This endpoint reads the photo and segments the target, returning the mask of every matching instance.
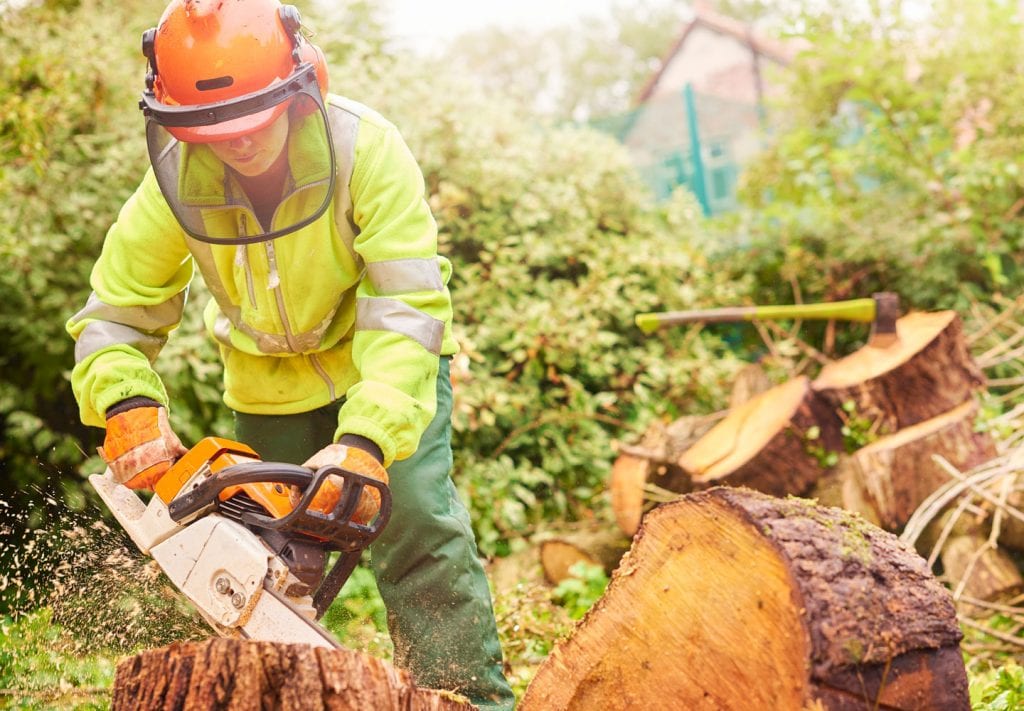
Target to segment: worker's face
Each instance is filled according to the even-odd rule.
[[[210,143],[210,148],[219,159],[243,176],[254,177],[264,174],[275,162],[281,154],[287,140],[289,125],[288,114],[286,110],[273,123],[253,133],[230,140]]]

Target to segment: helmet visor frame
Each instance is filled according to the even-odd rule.
[[[148,91],[140,105],[146,118],[146,132],[150,158],[160,190],[178,222],[188,235],[202,242],[219,245],[242,245],[268,241],[296,231],[318,219],[330,206],[334,193],[336,166],[329,121],[313,65],[304,63],[289,79],[260,91],[234,99],[210,104],[183,107],[166,105],[156,101]],[[286,113],[293,114],[288,108],[301,109],[299,116],[313,124],[320,135],[317,145],[324,144],[329,162],[327,173],[305,187],[306,193],[301,199],[302,208],[289,224],[277,224],[276,229],[248,220],[245,225],[259,225],[258,234],[237,234],[230,226],[216,227],[204,218],[218,205],[196,206],[181,195],[180,171],[185,150],[212,153],[204,144],[226,141],[255,132],[269,125]],[[225,124],[232,127],[231,131],[198,134],[196,140],[183,140],[181,130]],[[230,166],[224,162],[224,171],[231,171]],[[289,150],[287,142],[282,150]]]
[[[139,107],[148,121],[152,121],[168,129],[173,135],[186,142],[203,143],[227,140],[259,129],[260,125],[256,122],[246,127],[237,127],[240,119],[265,115],[297,93],[316,95],[318,103],[323,104],[316,73],[316,68],[312,63],[304,62],[286,79],[254,92],[230,99],[205,104],[185,105],[166,104],[157,100],[151,88],[143,92]],[[208,128],[211,130],[193,133],[173,130],[175,129]],[[215,126],[224,126],[223,131],[216,131]]]

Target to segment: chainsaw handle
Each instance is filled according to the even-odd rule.
[[[221,492],[227,488],[249,483],[277,483],[298,487],[304,492],[292,512],[280,518],[250,513],[243,514],[241,518],[243,524],[266,529],[297,532],[327,541],[334,549],[344,551],[361,549],[378,536],[390,518],[391,508],[390,490],[385,483],[330,464],[317,470],[291,464],[253,461],[229,466],[203,481],[192,490],[180,494],[167,506],[171,519],[180,523],[217,508]],[[338,505],[329,515],[307,509],[327,477],[333,474],[341,476],[344,482]],[[363,525],[351,520],[363,489],[367,486],[377,489],[380,495],[380,510],[370,525]]]
[[[172,520],[179,523],[189,520],[193,515],[203,513],[208,507],[215,506],[222,491],[230,487],[254,483],[278,483],[305,489],[314,478],[314,472],[309,468],[283,463],[248,462],[227,467],[213,476],[207,478],[189,491],[179,493],[168,505],[169,514]]]
[[[247,513],[242,516],[243,523],[268,529],[297,531],[324,540],[333,545],[336,550],[345,551],[362,550],[380,534],[390,518],[392,501],[389,487],[383,482],[334,465],[328,465],[312,472],[312,479],[305,488],[299,501],[290,513],[278,519],[263,515]],[[307,509],[324,483],[331,474],[342,478],[343,484],[339,502],[328,515]],[[367,486],[378,490],[380,498],[380,508],[370,524],[360,524],[352,519],[363,490]]]

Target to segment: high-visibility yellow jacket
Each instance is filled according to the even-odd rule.
[[[330,208],[311,224],[275,240],[244,246],[211,245],[191,238],[181,228],[160,191],[151,168],[110,229],[91,277],[92,294],[85,307],[68,320],[67,329],[76,340],[76,361],[71,380],[84,423],[103,427],[107,408],[131,396],[146,396],[167,405],[167,393],[151,365],[169,334],[179,324],[189,284],[197,267],[213,296],[204,313],[207,330],[218,343],[224,363],[225,404],[238,411],[257,414],[290,414],[309,411],[345,396],[336,437],[348,433],[366,436],[382,449],[385,465],[413,454],[436,409],[435,392],[439,357],[458,350],[451,333],[450,262],[437,254],[436,225],[425,202],[422,173],[395,127],[366,106],[329,94],[327,108],[337,160],[335,189]],[[242,228],[256,216],[222,169],[206,172],[192,169],[180,183],[181,201],[198,206],[219,203],[216,220],[228,215]],[[300,138],[291,135],[288,143],[291,189],[322,177],[329,158],[303,152]],[[287,194],[277,212],[286,221],[291,199],[302,200],[301,190]]]

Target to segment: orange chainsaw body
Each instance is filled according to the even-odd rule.
[[[155,493],[167,505],[177,496],[183,486],[203,467],[208,466],[212,476],[228,467],[241,463],[262,461],[260,456],[247,445],[223,438],[210,436],[201,440],[176,462],[156,484],[154,488]],[[288,488],[279,483],[260,482],[228,487],[218,496],[222,502],[243,491],[264,508],[273,518],[281,518],[293,510]]]

